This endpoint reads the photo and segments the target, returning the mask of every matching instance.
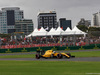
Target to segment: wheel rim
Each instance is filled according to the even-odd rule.
[[[61,54],[58,54],[57,57],[59,60],[61,58]]]

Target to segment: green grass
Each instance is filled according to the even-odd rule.
[[[36,56],[33,54],[27,54],[25,55],[12,55],[0,56],[0,58],[34,58]]]
[[[87,52],[71,52],[71,54],[76,56],[77,57],[100,57],[100,51],[89,51]]]
[[[79,62],[63,61],[0,61],[0,75],[86,75],[88,73],[100,73],[100,62]]]

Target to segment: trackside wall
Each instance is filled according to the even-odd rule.
[[[25,48],[19,48],[5,49],[0,49],[0,53],[7,53],[20,52],[33,52],[39,50],[52,50],[50,49],[55,50],[81,50],[85,49],[83,50],[88,49],[100,49],[100,44],[91,44],[93,45],[82,46],[78,46],[64,47],[58,46],[52,47],[54,46],[50,47],[39,47]]]

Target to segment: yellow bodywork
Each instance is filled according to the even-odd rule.
[[[61,53],[62,55],[68,57],[69,59],[70,56],[65,53]]]
[[[53,53],[53,50],[47,50],[44,55],[41,56],[44,57],[51,57],[52,53],[54,56],[57,56],[58,53]]]
[[[44,55],[41,56],[44,57],[51,57],[51,55],[56,56],[58,55],[56,54],[60,54],[55,52],[54,54],[53,51],[54,50],[47,50]],[[61,55],[68,57],[71,57],[69,56],[65,53],[61,53]]]

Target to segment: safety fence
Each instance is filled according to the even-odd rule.
[[[79,50],[92,49],[100,49],[100,44],[90,44],[92,45],[82,46],[69,46],[71,47],[65,46],[60,47],[62,46],[57,46],[43,47],[36,47],[26,48],[28,47],[20,48],[13,48],[9,49],[11,48],[5,49],[0,49],[0,53],[7,53],[20,52],[33,52],[39,50],[52,50],[50,49],[55,50]]]

